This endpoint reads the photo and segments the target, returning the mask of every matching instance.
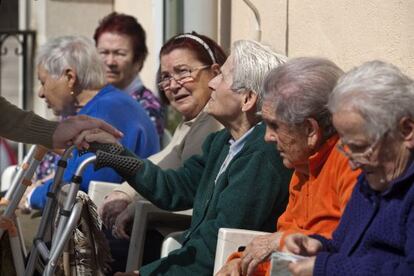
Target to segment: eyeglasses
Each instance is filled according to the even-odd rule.
[[[203,66],[192,68],[181,68],[176,71],[178,72],[172,73],[169,75],[161,76],[161,80],[158,84],[159,88],[164,91],[170,89],[171,80],[175,80],[179,85],[182,85],[186,83],[194,81],[194,76],[191,74],[199,70],[203,70],[210,67],[210,65],[205,65]]]
[[[385,133],[380,136],[367,148],[361,151],[360,147],[356,146],[351,146],[344,143],[340,140],[337,145],[338,150],[340,151],[348,158],[352,161],[357,163],[364,164],[369,163],[370,159],[376,148],[380,143],[386,135],[388,132],[387,130]]]

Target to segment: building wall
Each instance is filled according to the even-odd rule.
[[[137,18],[138,21],[142,26],[146,32],[147,38],[148,55],[143,68],[140,74],[140,76],[146,86],[155,92],[155,75],[159,65],[158,56],[158,52],[162,45],[162,38],[163,34],[162,27],[162,1],[158,0],[114,0],[114,9],[115,11],[131,15]]]
[[[323,56],[331,59],[346,70],[367,60],[378,59],[392,62],[414,77],[414,16],[414,1],[386,0],[366,0],[362,1],[352,0],[333,1],[329,0],[282,0],[278,1],[258,0],[252,0],[260,12],[262,21],[262,41],[272,46],[276,50],[282,53],[288,53],[289,57],[306,56]],[[231,41],[242,38],[254,38],[255,21],[252,13],[243,1],[237,0],[232,2],[232,20]]]
[[[66,35],[83,35],[92,39],[94,31],[97,26],[100,19],[113,10],[113,0],[40,0],[38,1],[30,1],[26,11],[30,13],[30,21],[28,25],[29,28],[37,31],[37,44],[38,46],[46,42],[49,38]],[[38,83],[35,83],[34,109],[39,114],[50,118],[53,117],[52,112],[48,110],[43,100],[37,97]]]

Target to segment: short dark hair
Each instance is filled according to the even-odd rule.
[[[216,62],[220,65],[223,65],[227,58],[227,56],[224,51],[215,41],[208,37],[204,35],[199,34],[193,31],[189,36],[185,36],[185,34],[179,34],[169,39],[162,47],[160,51],[160,57],[169,53],[176,49],[187,49],[194,53],[197,59],[201,62],[206,65],[211,65]],[[212,60],[212,59],[207,49],[199,42],[190,36],[195,36],[202,40],[210,49],[216,61]]]
[[[140,71],[142,68],[145,60],[148,54],[148,50],[146,44],[146,34],[143,28],[133,16],[128,15],[120,13],[113,12],[106,16],[99,22],[99,26],[97,27],[93,36],[96,44],[97,44],[100,37],[103,33],[109,32],[116,33],[128,36],[131,40],[134,54],[133,62],[139,62],[141,65],[139,69]]]

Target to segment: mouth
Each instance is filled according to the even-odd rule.
[[[181,94],[183,95],[177,95],[174,97],[174,101],[177,102],[183,101],[184,100],[190,96],[191,95],[185,94]]]
[[[119,74],[119,72],[113,71],[107,71],[106,74],[108,77],[118,76]]]

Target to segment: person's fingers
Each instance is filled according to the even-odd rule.
[[[256,268],[259,263],[260,262],[256,259],[253,259],[249,264],[247,268],[247,272],[246,275],[253,275],[254,272]]]
[[[302,247],[297,244],[302,242],[300,241],[302,241],[299,235],[294,234],[289,236],[285,239],[285,247],[288,251],[293,253],[296,254],[300,254],[301,248]]]
[[[80,115],[82,120],[81,121],[85,125],[83,125],[81,130],[89,129],[94,128],[99,128],[111,134],[117,138],[121,138],[123,137],[123,133],[119,131],[119,130],[107,123],[102,120],[97,119],[89,117],[84,115]]]

